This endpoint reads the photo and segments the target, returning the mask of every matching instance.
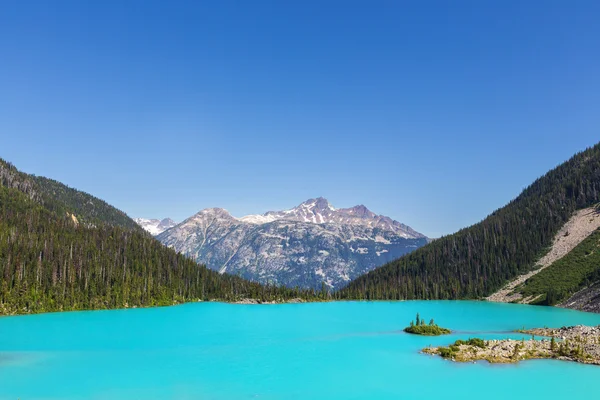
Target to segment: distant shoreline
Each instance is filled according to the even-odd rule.
[[[581,313],[599,315],[599,313],[589,311],[575,310],[554,306],[536,306],[524,304],[502,303],[491,302],[480,299],[461,299],[443,300],[439,299],[429,300],[416,299],[404,300],[386,300],[344,299],[318,299],[305,300],[300,298],[287,300],[275,301],[263,301],[255,299],[243,298],[238,300],[212,299],[208,300],[194,299],[183,302],[176,301],[168,304],[158,304],[138,306],[133,306],[125,305],[120,307],[110,308],[78,308],[37,312],[32,312],[28,311],[18,312],[4,308],[0,303],[0,318],[4,317],[34,315],[70,312],[101,311],[112,311],[134,309],[159,308],[199,303],[218,303],[234,305],[265,305],[288,304],[352,303],[393,303],[416,302],[471,302],[485,304],[493,304],[505,306],[538,307],[547,307],[553,309],[571,310]],[[461,334],[480,333],[476,332],[456,330],[451,333]],[[504,331],[496,333],[506,333]]]

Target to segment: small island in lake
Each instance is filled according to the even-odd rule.
[[[420,317],[419,313],[417,313],[415,321],[411,321],[409,326],[403,329],[404,331],[411,334],[415,334],[429,336],[437,336],[452,333],[449,329],[441,327],[436,324],[432,318],[429,323],[430,324],[426,324],[424,319]]]
[[[532,340],[514,340],[510,339],[485,341],[481,339],[458,340],[453,344],[447,347],[431,347],[423,349],[423,353],[438,355],[444,358],[459,362],[470,362],[480,360],[485,360],[491,363],[514,363],[521,360],[534,359],[556,359],[591,364],[600,365],[600,326],[594,327],[579,325],[580,326],[565,327],[557,329],[547,328],[541,328],[526,330],[519,330],[520,333],[532,334]],[[550,339],[534,340],[533,335],[550,337]]]

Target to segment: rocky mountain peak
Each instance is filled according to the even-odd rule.
[[[328,200],[322,197],[307,199],[296,207],[282,211],[270,211],[261,215],[250,215],[240,218],[239,221],[259,225],[273,222],[279,220],[286,220],[320,224],[328,224],[364,226],[392,231],[402,237],[407,238],[425,238],[425,236],[415,231],[408,226],[385,216],[375,214],[362,204],[349,208],[337,209],[330,204]]]
[[[198,212],[198,214],[202,213],[203,214],[214,214],[231,215],[226,209],[217,207],[213,207],[211,208],[207,208],[202,210]]]
[[[222,208],[215,207],[213,208],[207,208],[202,210],[195,214],[192,218],[196,219],[199,218],[204,218],[208,217],[224,219],[235,219],[227,210]]]
[[[328,200],[322,197],[319,197],[315,199],[310,199],[302,203],[297,207],[295,208],[305,207],[311,209],[322,211],[327,210],[335,210],[331,205]]]

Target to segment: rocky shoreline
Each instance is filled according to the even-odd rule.
[[[471,339],[467,341],[459,340],[447,347],[431,347],[423,349],[422,352],[427,354],[438,355],[450,360],[460,362],[470,362],[485,360],[491,363],[515,363],[522,360],[533,359],[555,359],[578,362],[588,364],[600,365],[600,326],[594,327],[580,325],[571,327],[555,328],[540,328],[518,331],[521,333],[549,337],[541,340],[515,340],[511,339],[497,340],[491,340]]]
[[[235,304],[251,305],[260,304],[278,304],[301,303],[305,303],[306,301],[300,298],[295,298],[285,301],[263,301],[255,299],[247,298],[246,298],[239,300],[232,303]]]

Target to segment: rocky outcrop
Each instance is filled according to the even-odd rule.
[[[480,339],[471,339],[467,341],[458,341],[448,347],[431,347],[423,349],[423,353],[437,355],[459,362],[469,362],[481,360],[485,360],[491,363],[513,363],[523,360],[531,359],[548,358],[591,364],[600,365],[600,327],[580,326],[565,327],[556,329],[550,328],[539,328],[521,331],[520,333],[550,337],[554,339],[531,340],[517,340],[509,339],[484,341]]]

